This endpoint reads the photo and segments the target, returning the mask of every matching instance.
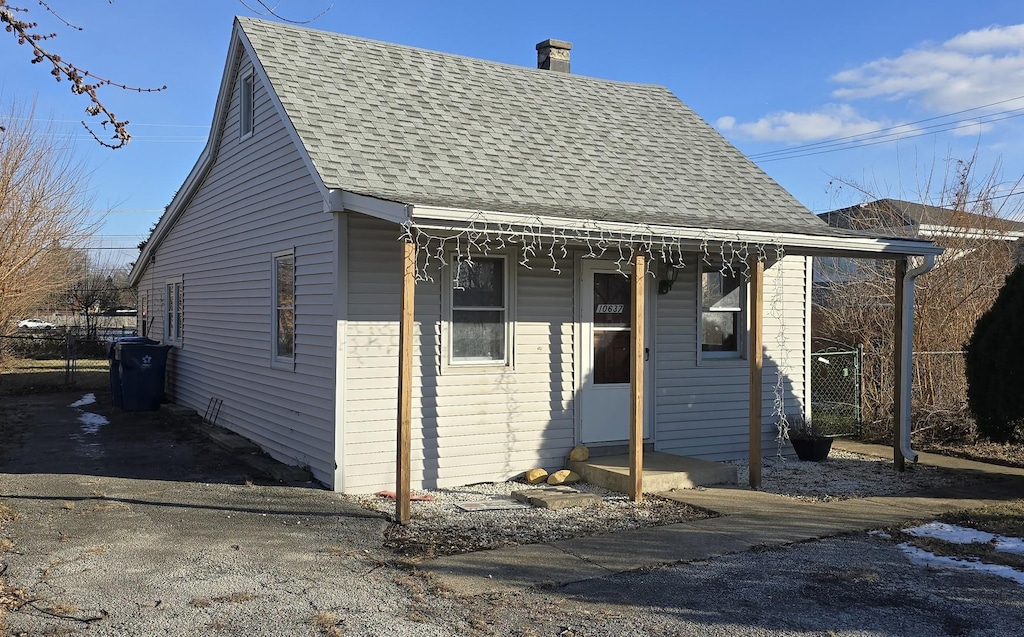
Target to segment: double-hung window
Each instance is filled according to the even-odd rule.
[[[470,259],[453,259],[451,263],[451,287],[448,337],[449,365],[497,365],[506,366],[510,364],[511,337],[509,301],[510,297],[509,284],[508,259],[504,256],[475,256]]]
[[[746,326],[744,312],[745,298],[745,287],[742,273],[738,270],[718,265],[708,266],[702,264],[700,275],[700,286],[701,306],[699,331],[702,358],[734,358],[743,356]]]
[[[165,321],[164,338],[165,342],[179,345],[183,342],[184,320],[184,296],[183,281],[180,277],[166,281],[164,297],[165,303]]]
[[[293,250],[273,254],[273,296],[274,300],[273,319],[274,328],[273,357],[276,362],[290,363],[294,360],[295,342],[295,263]]]

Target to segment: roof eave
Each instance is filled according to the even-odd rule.
[[[482,230],[477,224],[486,223],[526,227],[541,233],[541,227],[557,231],[559,236],[572,239],[574,233],[604,232],[617,235],[635,236],[639,238],[668,238],[692,244],[741,242],[783,246],[788,254],[807,256],[841,256],[857,258],[897,258],[907,256],[940,255],[944,248],[926,239],[848,237],[781,232],[754,231],[723,228],[698,228],[585,220],[478,210],[470,210],[421,205],[410,205],[410,218],[414,224],[423,227],[473,227]]]

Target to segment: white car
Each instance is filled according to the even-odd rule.
[[[17,325],[19,328],[34,329],[51,329],[56,328],[54,324],[39,319],[31,318],[19,321]]]

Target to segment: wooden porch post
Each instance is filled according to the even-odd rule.
[[[634,502],[640,502],[642,498],[644,396],[644,321],[645,315],[644,310],[645,258],[637,254],[634,258],[634,265],[631,285],[632,331],[630,385],[630,473],[631,497]]]
[[[749,319],[750,325],[749,340],[749,487],[756,488],[761,486],[762,463],[761,439],[762,435],[762,380],[763,358],[763,284],[765,264],[755,256],[751,256],[749,261],[750,283]]]
[[[905,460],[901,450],[900,427],[900,421],[905,408],[902,387],[909,380],[904,378],[904,354],[902,344],[904,336],[903,328],[904,324],[904,289],[903,284],[908,268],[908,261],[906,257],[895,260],[894,317],[893,358],[894,369],[893,406],[893,455],[895,468],[899,471],[905,471]]]
[[[400,309],[399,358],[396,473],[396,522],[406,526],[410,521],[411,515],[410,494],[411,472],[411,417],[412,401],[411,396],[413,332],[416,252],[413,242],[407,241],[403,243],[403,273]]]

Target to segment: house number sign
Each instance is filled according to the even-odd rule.
[[[595,312],[597,314],[621,314],[624,310],[624,304],[597,304]]]

